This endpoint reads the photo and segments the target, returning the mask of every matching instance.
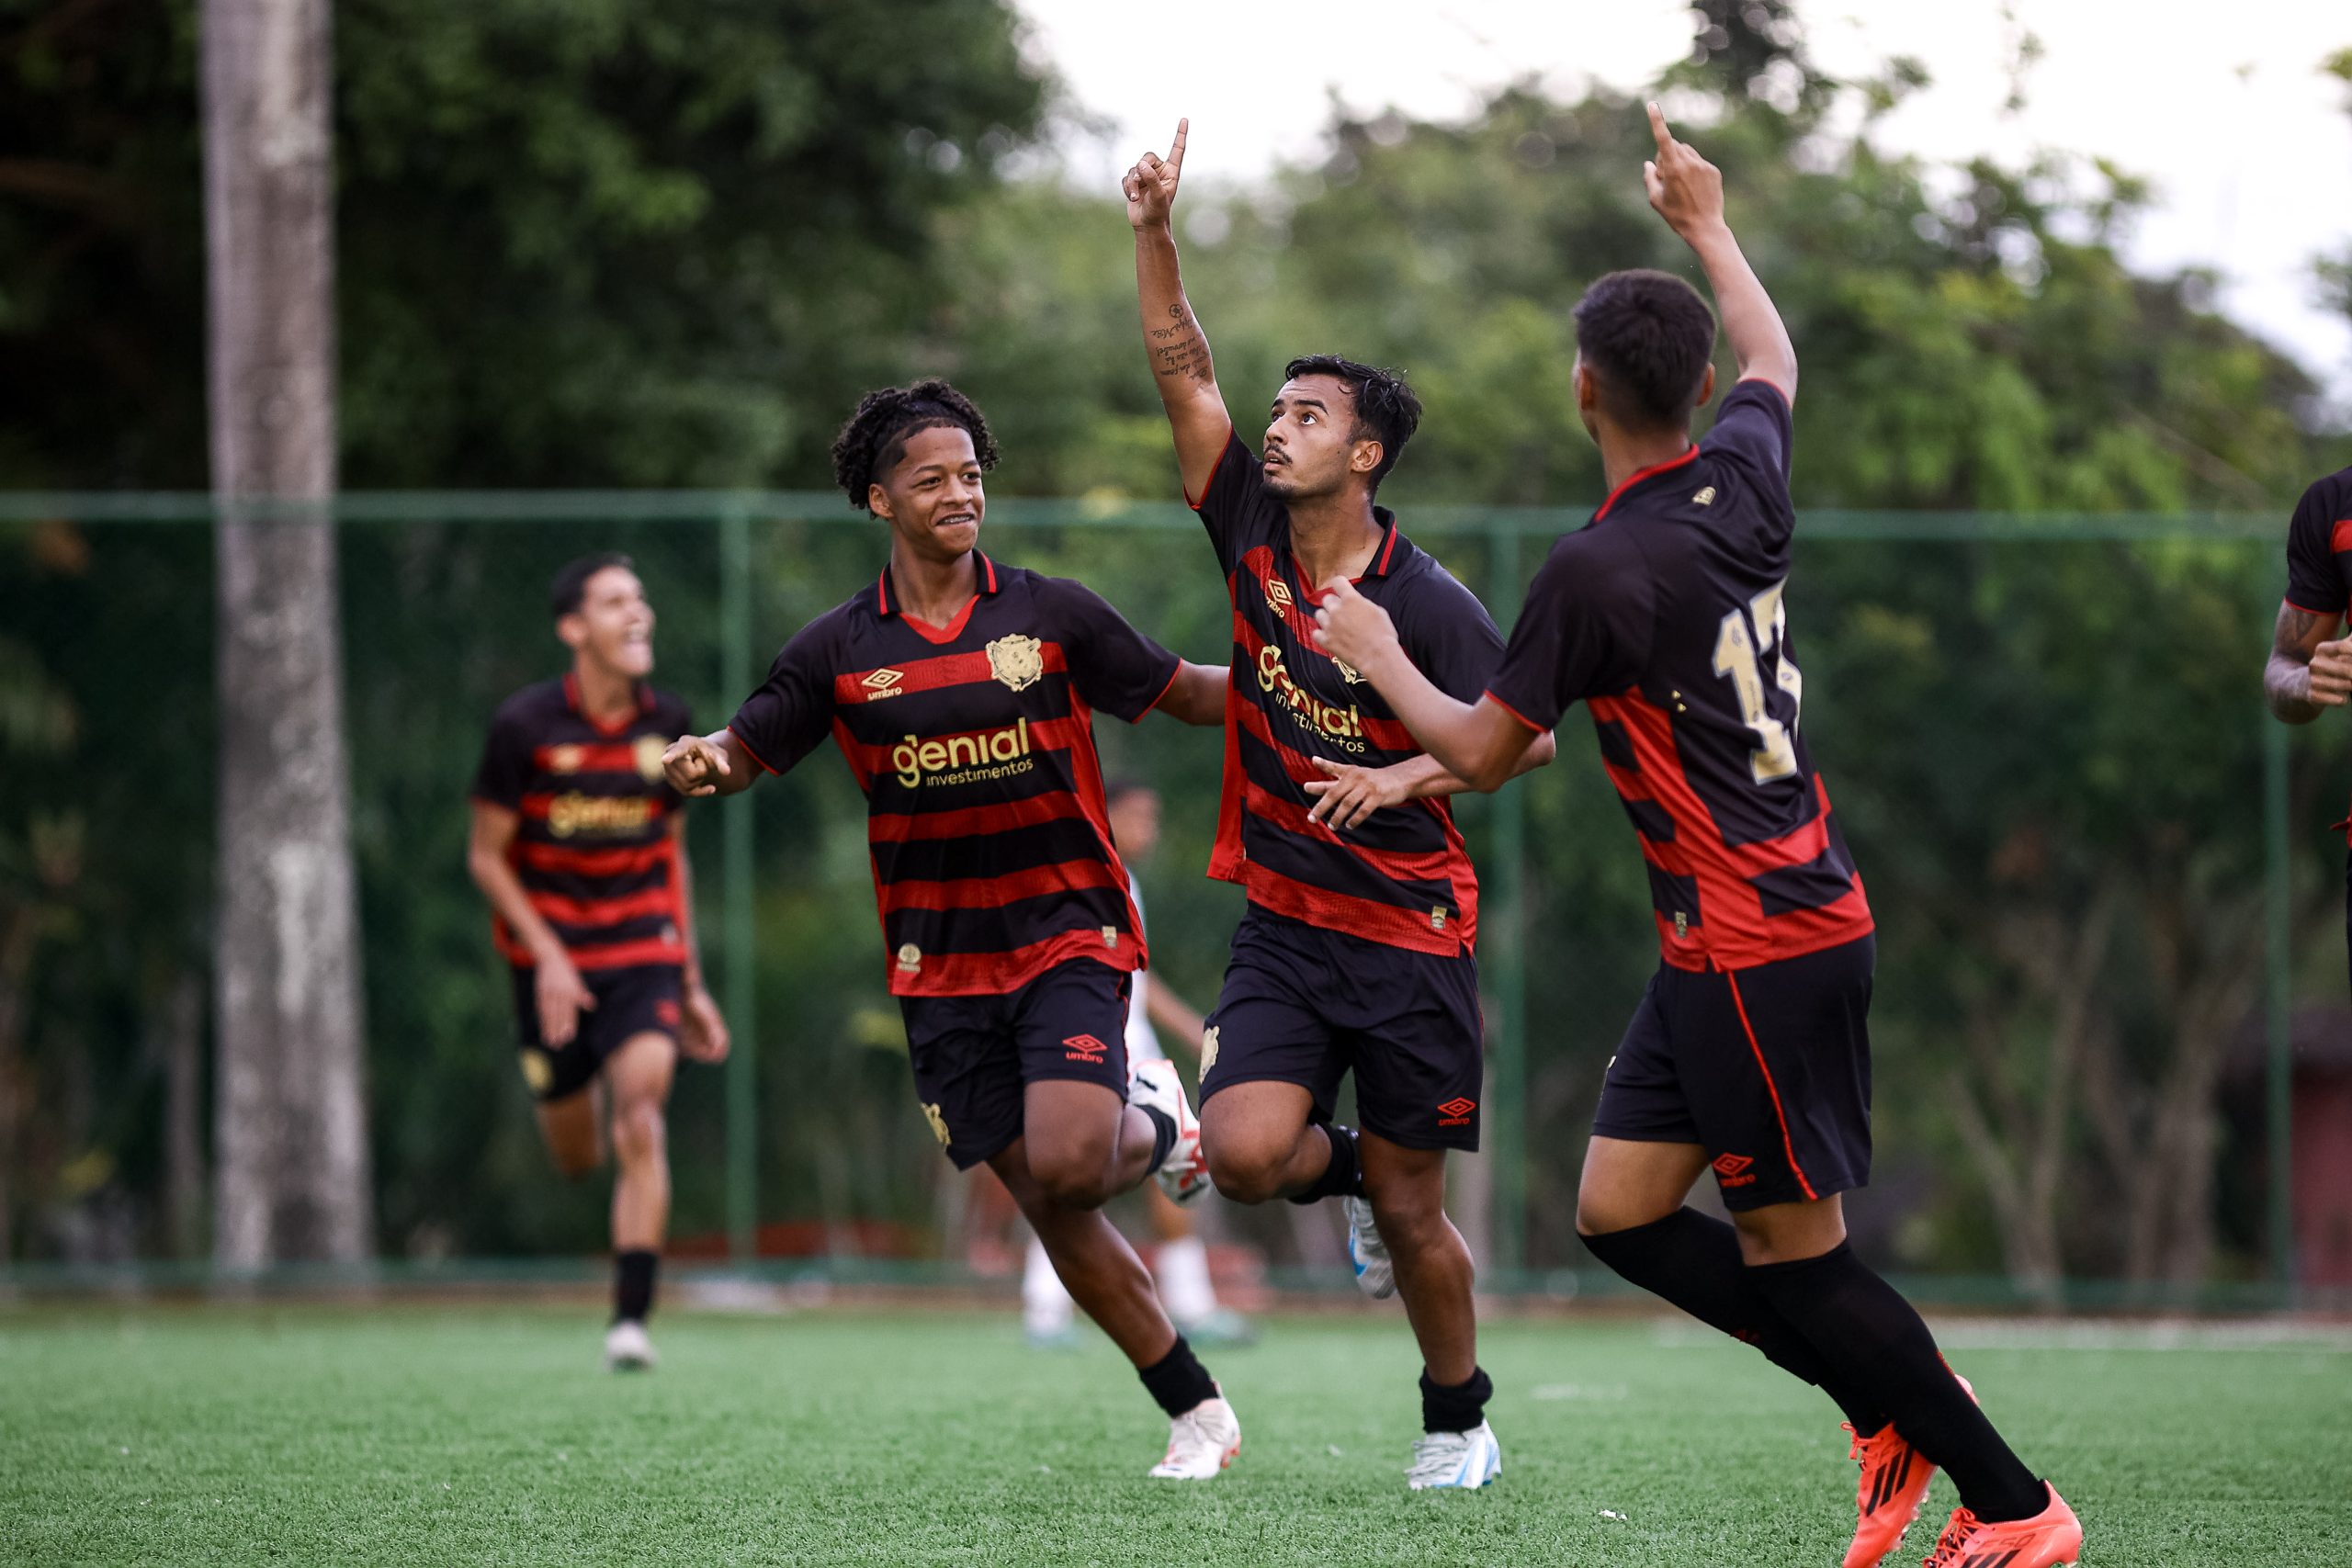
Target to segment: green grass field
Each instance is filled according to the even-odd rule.
[[[22,1563],[1236,1564],[1826,1565],[1838,1561],[1853,1478],[1833,1408],[1746,1350],[1662,1321],[1519,1320],[1492,1325],[1484,1341],[1506,1470],[1487,1494],[1407,1495],[1399,1472],[1417,1424],[1414,1359],[1400,1315],[1276,1318],[1261,1345],[1210,1358],[1246,1426],[1243,1453],[1224,1479],[1196,1486],[1147,1481],[1166,1427],[1124,1362],[1098,1338],[1080,1352],[1031,1352],[1009,1315],[834,1309],[763,1317],[665,1313],[659,1372],[618,1380],[597,1371],[598,1319],[582,1307],[125,1309],[88,1306],[0,1311],[0,1558]],[[2344,1564],[2352,1535],[2352,1342],[2342,1336],[2166,1348],[2144,1336],[1970,1330],[1948,1335],[1959,1364],[2030,1460],[2056,1476],[2091,1531],[2084,1562],[2101,1565]],[[1923,1556],[1951,1497],[1941,1482],[1901,1562]]]

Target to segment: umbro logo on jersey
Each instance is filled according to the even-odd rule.
[[[1443,1126],[1467,1125],[1476,1107],[1476,1102],[1465,1097],[1456,1097],[1437,1106],[1441,1118],[1439,1125]]]
[[[902,684],[905,678],[902,672],[894,669],[884,668],[873,671],[862,678],[859,683],[866,690],[868,702],[903,694]]]
[[[1101,1065],[1106,1058],[1107,1047],[1103,1042],[1089,1033],[1065,1038],[1066,1060],[1084,1062],[1090,1065]]]
[[[1719,1184],[1726,1189],[1752,1185],[1758,1179],[1749,1171],[1755,1162],[1751,1156],[1727,1153],[1719,1156],[1711,1163],[1719,1179]]]
[[[1262,588],[1266,597],[1278,612],[1288,614],[1295,603],[1295,598],[1287,584],[1278,577],[1270,576],[1262,581]]]

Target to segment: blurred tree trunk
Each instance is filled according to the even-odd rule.
[[[284,1259],[356,1260],[370,1252],[369,1166],[362,1072],[354,875],[350,841],[332,497],[337,475],[329,0],[203,0],[201,38],[213,488],[221,507],[217,529],[220,815],[217,934],[216,1257],[242,1269]]]
[[[164,1218],[170,1256],[192,1259],[202,1254],[205,1222],[205,1156],[202,1124],[203,1073],[202,1066],[204,989],[200,975],[181,969],[156,1003],[158,1046],[164,1070]]]

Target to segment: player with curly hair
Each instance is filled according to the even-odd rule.
[[[889,526],[891,557],[876,581],[794,635],[725,730],[677,739],[663,757],[669,781],[688,797],[734,793],[796,764],[831,735],[869,801],[869,840],[888,986],[902,1006],[916,1089],[932,1129],[959,1170],[987,1162],[1012,1193],[1078,1303],[1127,1355],[1172,1424],[1159,1477],[1201,1480],[1216,1477],[1238,1450],[1238,1421],[1161,1305],[1145,1266],[1100,1208],[1155,1173],[1170,1198],[1189,1201],[1207,1189],[1196,1125],[1173,1067],[1164,1060],[1128,1068],[1123,1042],[1130,991],[1148,957],[1111,825],[1091,723],[1097,708],[1133,723],[1156,708],[1189,724],[1223,722],[1226,670],[1186,662],[1143,636],[1085,586],[991,560],[977,547],[996,446],[979,410],[944,380],[869,392],[833,444],[835,476],[851,502]]]

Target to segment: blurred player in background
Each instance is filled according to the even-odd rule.
[[[1181,122],[1167,160],[1147,152],[1123,181],[1135,243],[1141,321],[1187,497],[1207,531],[1234,609],[1231,689],[1218,845],[1210,874],[1242,885],[1250,900],[1202,1048],[1204,1143],[1217,1190],[1238,1201],[1343,1200],[1359,1285],[1374,1297],[1400,1292],[1425,1365],[1420,1382],[1424,1431],[1406,1472],[1409,1488],[1484,1486],[1500,1472],[1499,1446],[1484,1416],[1492,1382],[1477,1364],[1473,1258],[1443,1209],[1445,1150],[1476,1149],[1484,1053],[1476,962],[1477,881],[1446,796],[1466,786],[1428,757],[1355,671],[1312,644],[1313,583],[1351,579],[1393,609],[1416,656],[1450,692],[1474,698],[1499,662],[1503,641],[1478,600],[1403,533],[1374,496],[1419,423],[1419,401],[1397,376],[1329,355],[1293,360],[1273,401],[1260,456],[1240,441],[1215,377],[1208,345],[1183,290],[1171,222],[1189,125]],[[1340,1082],[1352,1072],[1362,1131],[1332,1122]],[[1549,737],[1517,759],[1526,768],[1549,760]]]
[[[1239,1424],[1182,1335],[1170,1323],[1141,1261],[1100,1208],[1153,1175],[1179,1200],[1205,1191],[1197,1128],[1171,1063],[1143,1063],[1130,1079],[1124,1043],[1133,976],[1148,962],[1139,920],[1113,838],[1091,726],[1095,709],[1135,723],[1156,708],[1189,724],[1216,725],[1224,713],[1224,670],[1185,662],[1141,635],[1083,585],[994,562],[976,548],[996,446],[978,410],[944,381],[868,393],[833,445],[836,477],[853,503],[888,523],[892,549],[878,579],[794,635],[726,730],[678,739],[664,759],[671,783],[686,795],[730,794],[794,766],[831,736],[869,800],[869,840],[889,988],[901,1000],[916,1089],[933,1133],[958,1170],[987,1162],[1011,1190],[1074,1297],[1127,1356],[1170,1421],[1170,1444],[1153,1476],[1197,1481],[1216,1477],[1238,1450]]]
[[[696,1061],[718,1062],[728,1053],[727,1026],[701,978],[679,799],[662,775],[667,739],[691,725],[684,703],[649,685],[655,616],[628,557],[599,554],[571,562],[555,576],[551,593],[557,636],[573,652],[571,673],[519,691],[495,713],[473,789],[469,869],[492,908],[494,942],[512,966],[522,1073],[537,1101],[537,1122],[559,1170],[578,1178],[601,1163],[606,1127],[618,1162],[611,1209],[616,1306],[605,1341],[606,1365],[616,1370],[651,1368],[657,1357],[646,1332],[671,1199],[663,1112],[680,1051]]]
[[[1256,1337],[1253,1325],[1218,1303],[1210,1274],[1206,1247],[1198,1235],[1192,1213],[1154,1187],[1144,1190],[1157,1245],[1153,1263],[1160,1297],[1172,1322],[1192,1342],[1204,1345],[1245,1343]],[[1156,968],[1140,972],[1127,1011],[1125,1041],[1131,1072],[1137,1065],[1168,1059],[1154,1024],[1189,1046],[1202,1038],[1203,1017],[1159,977]],[[1121,779],[1111,782],[1106,794],[1114,840],[1127,868],[1129,895],[1140,919],[1144,911],[1138,870],[1152,859],[1159,838],[1161,805],[1158,791],[1137,779]],[[1024,1326],[1033,1344],[1060,1344],[1069,1337],[1073,1305],[1041,1243],[1032,1238],[1023,1278]]]
[[[2342,708],[2352,696],[2352,637],[2343,637],[2348,608],[2352,608],[2352,467],[2318,479],[2306,490],[2292,517],[2288,544],[2288,589],[2278,615],[2264,683],[2270,711],[2283,722],[2308,725],[2328,708]],[[2352,861],[2347,861],[2347,927],[2352,929]],[[2336,827],[2352,832],[2352,819]]]
[[[1784,604],[1795,521],[1789,486],[1797,360],[1784,326],[1726,225],[1720,173],[1672,135],[1651,105],[1657,159],[1644,172],[1651,204],[1694,250],[1709,278],[1741,374],[1703,441],[1690,441],[1690,418],[1713,394],[1714,317],[1691,286],[1664,272],[1615,273],[1596,282],[1576,307],[1577,400],[1612,489],[1589,525],[1560,539],[1533,580],[1501,668],[1475,706],[1418,671],[1380,604],[1340,580],[1319,617],[1323,646],[1365,672],[1415,734],[1460,776],[1498,788],[1524,750],[1583,700],[1648,864],[1663,961],[1605,1077],[1579,1190],[1577,1229],[1593,1253],[1619,1274],[1758,1349],[1842,1406],[1862,1471],[1847,1568],[1876,1568],[1900,1543],[1940,1465],[1962,1494],[1929,1568],[2049,1568],[2075,1562],[2083,1533],[2069,1506],[2013,1453],[1948,1366],[1917,1311],[1849,1249],[1839,1194],[1866,1183],[1871,1157],[1869,1014],[1875,931],[1863,889],[1798,729],[1801,692]],[[1690,1189],[1712,1169],[1734,1225],[1683,1206]]]

